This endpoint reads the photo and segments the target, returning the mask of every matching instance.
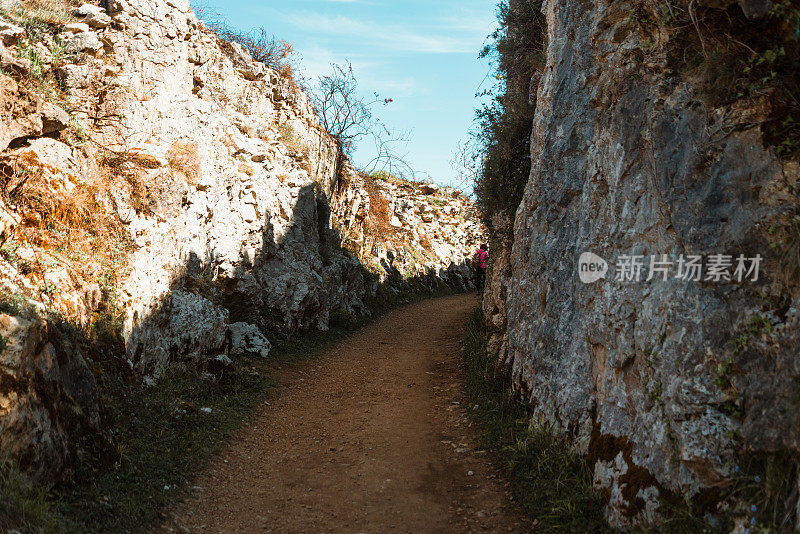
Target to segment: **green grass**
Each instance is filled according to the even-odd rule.
[[[64,525],[78,525],[77,532],[133,532],[145,530],[160,519],[161,509],[176,501],[181,491],[240,426],[245,415],[271,394],[277,384],[275,380],[252,372],[244,365],[218,382],[199,376],[197,372],[175,365],[169,367],[153,387],[127,389],[127,395],[105,400],[115,422],[112,442],[116,459],[111,467],[93,462],[84,465],[76,483],[58,488],[52,493],[59,503]],[[126,390],[121,385],[115,391]]]
[[[790,532],[796,511],[793,507],[798,474],[800,470],[800,457],[795,451],[781,450],[771,453],[757,452],[740,453],[730,492],[737,503],[737,509],[733,511],[744,517],[752,532]]]
[[[10,462],[3,462],[0,466],[0,532],[11,532],[15,530],[22,532],[53,532],[57,531],[59,521],[54,505],[48,498],[46,491],[34,485]]]
[[[471,317],[463,340],[463,352],[466,369],[466,386],[472,408],[469,413],[481,430],[486,446],[497,451],[510,479],[515,497],[535,523],[535,532],[613,532],[604,519],[602,497],[592,489],[590,472],[582,458],[572,451],[566,438],[555,433],[546,425],[536,424],[531,420],[528,409],[510,389],[508,380],[497,370],[496,361],[486,350],[487,339],[481,309],[477,308]]]

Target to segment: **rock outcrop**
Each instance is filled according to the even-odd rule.
[[[33,94],[22,88],[10,77],[0,74],[0,151],[5,150],[13,141],[23,141],[64,130],[68,125],[69,117],[65,111],[46,101],[39,95]]]
[[[363,263],[379,273],[381,281],[391,278],[428,278],[464,287],[474,287],[473,273],[469,264],[471,257],[486,236],[474,206],[464,198],[460,191],[449,188],[440,188],[434,184],[411,182],[387,176],[366,176],[348,168],[338,186],[333,205],[333,218],[345,245]]]
[[[746,458],[800,450],[800,330],[797,325],[799,302],[782,280],[780,260],[769,245],[775,228],[785,228],[798,209],[798,164],[781,162],[765,144],[758,123],[758,108],[712,107],[702,99],[700,78],[676,78],[658,44],[668,38],[667,30],[639,31],[631,2],[545,1],[548,34],[547,63],[540,81],[532,137],[532,172],[515,221],[513,253],[492,251],[503,260],[493,268],[484,303],[489,319],[508,334],[494,340],[501,357],[510,366],[514,382],[531,404],[535,418],[567,433],[592,467],[595,485],[608,497],[608,517],[615,526],[640,525],[660,518],[663,500],[681,496],[700,513],[721,513],[729,503],[719,501],[743,474]],[[609,274],[593,284],[583,284],[578,277],[578,259],[583,252],[595,253],[609,263]],[[707,266],[700,280],[676,278],[680,257],[700,255]],[[750,258],[762,255],[759,278],[734,276],[738,255]],[[642,256],[643,267],[640,281],[619,278],[626,256]],[[708,278],[708,267],[716,254],[732,256],[728,278]],[[672,271],[647,280],[651,257],[672,262]],[[730,515],[749,521],[741,507],[728,509]],[[760,2],[741,2],[746,9]]]
[[[66,14],[64,24],[49,23],[55,34],[29,35],[3,20],[1,57],[36,56],[36,83],[31,83],[32,63],[0,77],[0,171],[7,200],[0,214],[0,287],[7,298],[17,295],[34,314],[56,313],[89,331],[99,315],[121,325],[125,362],[150,384],[172,363],[228,365],[233,356],[269,354],[271,331],[327,329],[331,313],[365,314],[365,300],[377,287],[365,283],[363,259],[375,256],[374,271],[442,276],[453,283],[470,284],[464,255],[476,242],[479,227],[464,216],[472,204],[452,191],[419,193],[378,180],[375,185],[392,209],[392,244],[381,253],[361,224],[359,203],[367,203],[360,174],[341,161],[336,141],[323,129],[305,93],[288,77],[255,60],[239,45],[221,40],[193,15],[187,0],[114,0]],[[41,343],[20,330],[6,346],[36,344],[11,365],[0,359],[2,382],[0,390],[0,455],[7,453],[46,482],[56,482],[65,472],[73,424],[44,416],[72,408],[86,414],[87,425],[97,425],[97,388],[73,346],[57,353],[61,371],[51,371],[45,396],[33,369],[43,361]],[[358,258],[343,248],[341,235],[331,227],[361,232],[347,242]],[[25,15],[26,4],[11,1],[2,12]],[[56,107],[33,89],[44,84],[54,90],[47,98],[64,104]]]
[[[29,319],[0,313],[0,336],[3,346],[0,355],[0,448],[4,458],[13,458],[39,482],[50,483],[67,475],[76,460],[76,442],[82,437],[90,437],[101,441],[97,384],[79,350],[55,328],[38,318]]]

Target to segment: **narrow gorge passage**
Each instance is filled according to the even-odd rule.
[[[526,532],[531,528],[510,499],[504,481],[487,452],[482,451],[467,417],[461,378],[460,342],[467,319],[477,302],[475,295],[460,295],[418,303],[395,311],[329,349],[320,357],[282,370],[284,386],[278,399],[261,407],[226,449],[198,479],[190,497],[174,511],[164,531],[249,532]]]

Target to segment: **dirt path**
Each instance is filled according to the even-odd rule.
[[[283,369],[284,386],[279,399],[261,407],[243,431],[198,479],[186,502],[176,508],[164,530],[204,532],[522,532],[531,530],[511,501],[506,488],[487,452],[476,449],[475,433],[464,413],[459,347],[464,325],[477,300],[473,295],[448,297],[416,304],[395,311],[339,343],[319,358]]]

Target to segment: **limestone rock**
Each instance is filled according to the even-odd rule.
[[[111,23],[111,17],[105,13],[101,12],[91,13],[86,16],[84,22],[89,26],[96,29],[100,29],[108,27]]]
[[[126,336],[129,353],[141,373],[158,377],[166,365],[173,361],[200,361],[217,353],[225,347],[227,334],[228,311],[213,304],[203,297],[182,291],[176,290],[166,295],[162,301],[155,304],[149,315],[140,322],[129,325]]]
[[[36,95],[31,95],[18,87],[16,83],[10,78],[0,75],[0,103],[4,102],[8,103],[3,111],[0,111],[0,124],[5,126],[4,131],[0,133],[0,150],[5,149],[14,139],[35,137],[59,131],[67,127],[69,123],[69,116],[64,110],[48,102],[44,102]]]
[[[689,77],[680,83],[671,83],[666,59],[654,56],[646,69],[631,63],[624,50],[641,50],[640,34],[626,25],[625,7],[615,2],[544,2],[548,33],[547,62],[540,80],[531,142],[532,170],[516,219],[512,252],[492,273],[483,304],[490,322],[507,328],[507,338],[495,341],[516,385],[531,403],[534,418],[572,436],[575,450],[585,455],[594,471],[595,484],[610,496],[608,516],[616,526],[640,526],[659,517],[658,496],[664,487],[689,499],[729,484],[738,451],[800,450],[796,411],[787,400],[798,396],[800,331],[786,327],[784,312],[767,307],[759,294],[775,302],[787,302],[772,263],[757,282],[693,282],[669,278],[626,282],[615,277],[616,260],[625,255],[666,256],[674,261],[682,254],[765,254],[770,240],[765,229],[791,212],[790,196],[784,194],[784,175],[795,175],[765,146],[755,119],[737,125],[734,115],[721,119],[702,104],[702,80]],[[613,274],[592,284],[582,284],[577,278],[578,257],[587,250],[607,260]],[[774,325],[753,338],[747,331],[758,320]],[[737,349],[732,341],[747,333],[747,348]],[[624,474],[637,470],[635,486]],[[508,247],[491,253],[496,257],[508,255]],[[715,138],[715,127],[732,133]],[[741,2],[750,9],[761,2]]]
[[[76,89],[89,87],[92,81],[90,76],[92,72],[88,65],[82,65],[66,64],[55,69],[56,78],[67,88]]]
[[[230,324],[231,338],[231,354],[236,356],[251,355],[257,355],[261,357],[268,357],[271,347],[270,343],[259,329],[254,325],[242,322]]]
[[[25,35],[25,29],[6,21],[0,20],[0,40],[4,46],[9,46],[17,44],[18,40]]]
[[[90,4],[83,4],[75,10],[74,14],[79,17],[85,17],[93,15],[105,14],[105,10],[101,7],[96,5]]]
[[[108,0],[109,12],[110,14],[115,15],[125,11],[130,8],[126,0]]]
[[[0,245],[6,242],[11,236],[16,227],[19,225],[21,218],[19,215],[10,210],[4,201],[0,201]]]
[[[41,116],[42,124],[42,134],[47,134],[57,132],[63,130],[69,126],[70,118],[66,111],[57,106],[48,102],[44,102],[42,106]]]
[[[439,188],[440,187],[435,184],[431,183],[424,183],[420,185],[420,191],[424,194],[435,194],[438,190],[439,192]]]
[[[18,75],[25,76],[29,74],[31,66],[30,59],[16,57],[12,54],[0,43],[0,67],[4,70]]]
[[[95,54],[101,50],[103,46],[96,33],[89,31],[90,32],[79,33],[67,41],[65,49],[71,53],[82,53]]]
[[[0,74],[0,151],[5,150],[12,141],[16,139],[42,135],[43,126],[42,121],[42,108],[43,104],[40,98],[27,92],[25,89],[18,87],[17,83],[10,77]]]
[[[54,328],[39,319],[30,319],[0,314],[0,333],[6,343],[0,355],[0,447],[5,457],[14,460],[38,482],[49,485],[63,479],[76,459],[76,431],[85,432],[99,427],[98,392],[95,380],[78,350]]]
[[[357,249],[357,256],[365,265],[380,266],[379,278],[383,282],[410,278],[425,282],[438,278],[455,286],[466,288],[475,287],[470,263],[471,256],[484,238],[484,230],[477,217],[477,209],[466,199],[456,195],[451,201],[427,196],[426,191],[440,191],[435,184],[390,181],[375,177],[366,179],[347,167],[340,181],[340,193],[334,200],[333,210],[336,218]],[[384,202],[388,204],[388,217],[371,208]],[[372,241],[370,234],[377,227],[382,239]],[[448,225],[440,224],[448,213]],[[412,250],[404,244],[411,242],[416,245]]]
[[[69,33],[76,34],[85,33],[90,31],[89,25],[84,22],[72,22],[64,25],[64,31]]]

